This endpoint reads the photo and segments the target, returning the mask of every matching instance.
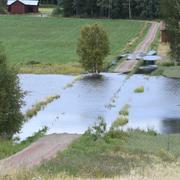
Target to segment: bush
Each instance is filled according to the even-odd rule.
[[[144,86],[139,86],[141,87],[137,87],[134,91],[136,93],[143,93],[144,91]]]
[[[56,96],[51,96],[47,97],[44,101],[37,102],[36,104],[31,107],[31,109],[27,110],[27,112],[25,114],[26,120],[33,117],[34,116],[36,116],[38,112],[45,108],[46,105],[54,101],[55,100],[60,98],[60,96],[58,95],[54,95]]]
[[[125,106],[124,104],[124,107],[119,111],[119,115],[128,116],[129,114],[129,110],[128,112],[129,106],[127,103]]]
[[[128,122],[128,117],[126,116],[119,116],[112,124],[110,129],[112,130],[116,130],[120,128],[121,127],[125,126]]]
[[[107,124],[105,122],[103,117],[98,117],[98,121],[90,128],[88,128],[88,129],[85,133],[85,134],[90,135],[92,136],[95,141],[100,138],[104,137],[107,131]]]
[[[126,140],[128,136],[128,133],[125,132],[120,130],[113,130],[111,129],[107,134],[105,139],[111,138],[112,139],[117,139]]]

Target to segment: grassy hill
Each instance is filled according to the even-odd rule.
[[[25,64],[31,61],[35,61],[41,63],[62,64],[73,63],[77,62],[78,58],[76,54],[76,46],[80,31],[81,27],[85,25],[97,22],[105,26],[109,36],[111,45],[111,56],[120,52],[126,44],[138,35],[144,24],[144,23],[139,21],[119,20],[106,20],[98,19],[100,20],[90,19],[61,18],[44,18],[29,16],[18,16],[14,15],[12,16],[6,15],[8,16],[1,16],[0,19],[1,28],[0,29],[0,39],[5,47],[8,59],[10,63],[17,64],[21,63]]]

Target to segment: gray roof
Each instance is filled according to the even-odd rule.
[[[8,0],[7,3],[7,5],[10,5],[17,1],[18,1],[26,5],[30,5],[34,6],[32,5],[37,6],[38,4],[38,0]]]

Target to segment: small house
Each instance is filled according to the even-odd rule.
[[[7,3],[8,8],[8,12],[12,13],[13,14],[18,14],[33,13],[38,13],[39,4],[38,0],[8,0]]]

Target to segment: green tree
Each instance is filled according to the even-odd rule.
[[[93,73],[100,73],[101,70],[102,72],[103,66],[103,62],[106,56],[108,55],[109,51],[109,42],[107,34],[103,27],[97,24],[92,24],[94,25],[88,25],[82,28],[80,37],[78,42],[77,51],[78,54],[80,58],[80,62],[85,69],[86,70]]]
[[[10,139],[15,133],[19,132],[24,121],[24,118],[21,112],[21,108],[23,104],[23,100],[22,99],[24,95],[24,94],[21,90],[19,84],[19,80],[15,70],[14,69],[7,66],[6,61],[6,57],[4,52],[0,46],[0,137]]]
[[[161,12],[162,16],[164,19],[166,23],[168,32],[169,34],[170,40],[170,44],[172,57],[174,61],[180,63],[180,0],[161,0]]]

